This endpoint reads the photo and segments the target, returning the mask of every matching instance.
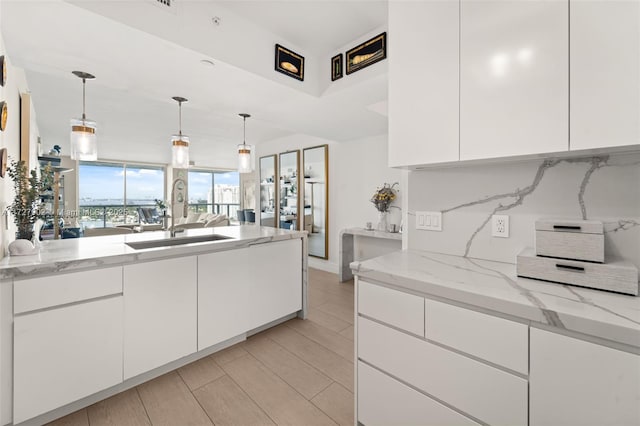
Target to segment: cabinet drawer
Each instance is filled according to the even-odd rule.
[[[361,317],[358,320],[358,358],[369,363],[394,376],[478,419],[489,424],[514,425],[526,425],[528,420],[528,384],[526,380],[412,336]]]
[[[13,423],[17,424],[120,383],[123,379],[123,327],[122,320],[123,304],[122,295],[100,300],[19,316],[14,319],[14,396]]]
[[[122,266],[103,269],[93,270],[64,274],[58,274],[42,277],[14,281],[14,313],[16,314],[99,297],[122,293]]]
[[[425,328],[426,338],[507,368],[525,375],[528,375],[528,329],[527,325],[447,304],[427,299],[425,305]]]
[[[475,422],[396,380],[362,362],[358,362],[358,422],[369,426],[382,425],[386,426],[401,425],[473,426],[479,424]]]
[[[420,336],[424,336],[424,298],[409,294],[359,280],[358,283],[358,312],[370,317],[400,328],[409,332]]]

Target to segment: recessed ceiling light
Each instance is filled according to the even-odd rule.
[[[215,17],[212,17],[212,22],[215,26],[219,26],[221,23],[221,18],[217,16],[213,16]]]
[[[200,63],[206,66],[211,66],[212,68],[215,64],[214,62],[208,59],[203,59],[199,61],[201,62]]]

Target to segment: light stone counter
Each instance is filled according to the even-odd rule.
[[[516,317],[520,319],[574,332],[580,333],[635,347],[640,349],[640,297],[636,297],[516,277],[516,265],[422,251],[411,250],[396,252],[372,259],[351,264],[354,274],[363,279],[373,280],[402,290],[427,296],[432,296]]]
[[[203,253],[237,249],[259,244],[298,238],[303,238],[303,248],[306,253],[307,247],[306,231],[293,231],[250,225],[193,229],[177,234],[176,239],[187,237],[216,234],[232,237],[230,239],[137,250],[130,247],[124,243],[164,239],[171,239],[168,231],[159,231],[120,235],[43,241],[39,254],[30,256],[8,256],[0,260],[0,280],[16,279],[60,272],[127,264],[172,257],[177,257]],[[304,277],[306,275],[306,255],[303,258]]]
[[[350,268],[350,264],[354,261],[355,252],[354,245],[354,236],[369,238],[373,238],[398,241],[400,243],[398,248],[401,248],[402,234],[375,230],[355,227],[341,230],[339,236],[339,281],[342,282],[352,279],[353,275]]]

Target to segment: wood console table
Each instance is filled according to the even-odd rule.
[[[353,275],[349,264],[354,261],[354,236],[392,240],[402,241],[402,234],[373,230],[367,230],[364,228],[348,228],[340,231],[339,246],[339,281],[342,282],[352,279]]]

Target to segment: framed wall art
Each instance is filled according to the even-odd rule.
[[[331,58],[331,81],[334,81],[343,77],[343,57],[342,53],[341,53]]]
[[[7,77],[7,67],[6,60],[4,55],[3,55],[1,56],[0,57],[0,70],[1,74],[0,79],[0,86],[5,86]]]
[[[282,73],[304,82],[304,57],[276,43],[275,48],[275,70]]]
[[[346,74],[348,75],[382,60],[387,57],[386,46],[387,48],[386,32],[384,32],[369,40],[346,52]]]

